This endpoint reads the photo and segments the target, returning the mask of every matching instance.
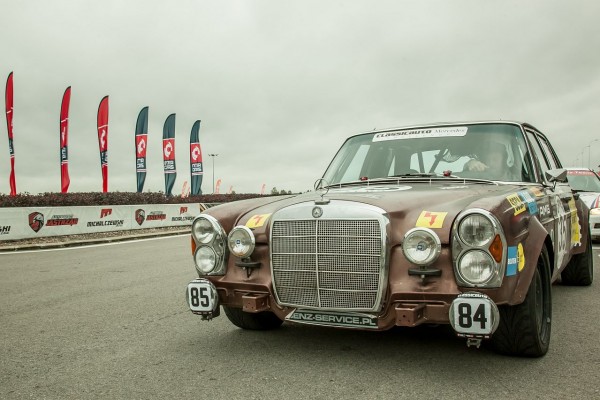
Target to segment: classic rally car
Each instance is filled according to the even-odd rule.
[[[592,240],[600,240],[600,178],[597,173],[587,168],[572,168],[567,168],[567,176],[569,184],[575,192],[580,194],[581,200],[590,208],[589,215],[590,233],[591,231]]]
[[[546,137],[530,124],[500,121],[415,126],[371,132],[348,138],[312,192],[293,196],[266,197],[223,204],[203,211],[193,222],[191,245],[198,278],[187,284],[187,302],[192,312],[208,320],[219,315],[221,306],[231,323],[245,329],[277,329],[284,321],[342,328],[385,330],[397,326],[413,327],[422,324],[450,324],[458,336],[478,347],[484,340],[500,353],[536,357],[544,355],[549,347],[552,317],[552,283],[560,279],[563,284],[590,285],[594,277],[587,208],[567,184],[566,172]]]

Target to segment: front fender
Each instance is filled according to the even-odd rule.
[[[525,260],[525,264],[522,271],[518,275],[518,280],[511,298],[508,303],[512,306],[523,302],[527,293],[535,271],[537,267],[537,262],[543,247],[546,243],[549,236],[547,231],[537,218],[530,218],[526,239],[522,243]],[[549,248],[551,270],[553,265],[554,253],[554,249]],[[547,245],[551,247],[549,239]],[[551,274],[553,271],[549,271]]]

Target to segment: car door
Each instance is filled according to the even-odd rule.
[[[546,137],[537,131],[526,130],[530,145],[537,159],[540,173],[539,179],[546,188],[545,193],[548,198],[550,215],[544,225],[549,233],[553,244],[554,254],[554,275],[558,275],[560,270],[566,266],[569,261],[572,247],[580,243],[579,223],[572,188],[565,182],[550,183],[545,176],[546,171],[562,168],[561,164]]]

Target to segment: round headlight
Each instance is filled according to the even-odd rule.
[[[495,236],[495,232],[494,227],[489,218],[481,214],[471,214],[463,219],[460,223],[458,232],[460,237],[468,246],[479,247],[484,246],[490,242]]]
[[[248,227],[244,226],[238,226],[233,228],[228,237],[228,247],[232,254],[238,257],[242,258],[250,256],[254,249],[255,245],[255,240],[254,236],[252,232]]]
[[[194,221],[192,227],[192,233],[195,239],[199,242],[203,244],[209,243],[214,239],[216,232],[213,223],[205,216],[201,216]]]
[[[441,250],[441,246],[439,238],[434,232],[426,228],[413,228],[406,233],[402,245],[402,249],[405,256],[411,263],[418,265],[428,265],[434,262],[438,257]]]
[[[207,246],[198,247],[194,255],[194,261],[200,273],[207,274],[213,271],[216,265],[217,258],[216,254],[213,249]]]
[[[490,280],[495,270],[495,263],[487,252],[477,250],[466,252],[459,262],[459,266],[458,271],[464,281],[470,284],[476,285],[485,283]]]

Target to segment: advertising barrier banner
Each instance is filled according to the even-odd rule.
[[[57,207],[7,208],[0,208],[0,241],[24,239],[39,237],[82,234],[126,230],[180,226],[189,226],[195,217],[208,206],[201,203],[187,203],[185,204],[156,204],[113,206]]]

